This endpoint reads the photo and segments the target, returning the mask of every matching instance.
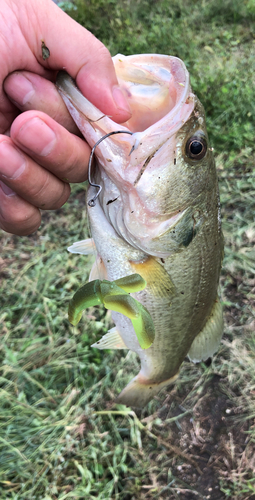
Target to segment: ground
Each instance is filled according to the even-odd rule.
[[[158,52],[175,55],[183,59],[189,71],[193,88],[205,107],[209,137],[214,148],[220,187],[225,250],[220,287],[225,319],[224,335],[220,348],[211,361],[195,365],[185,359],[175,385],[165,389],[140,413],[114,403],[114,398],[139,369],[139,363],[134,355],[113,351],[99,351],[89,347],[110,327],[110,318],[103,308],[91,308],[78,327],[71,327],[67,318],[68,302],[79,286],[87,281],[91,263],[90,258],[68,254],[65,248],[89,235],[85,206],[85,185],[72,186],[71,200],[59,211],[44,213],[40,230],[28,237],[18,237],[1,232],[0,241],[0,358],[0,496],[2,500],[64,500],[68,499],[131,500],[188,500],[199,499],[222,500],[255,500],[255,494],[255,260],[255,148],[255,87],[254,0],[207,0],[203,1],[185,0],[132,1],[76,0],[77,9],[69,12],[104,42],[113,53],[121,52],[125,54]]]

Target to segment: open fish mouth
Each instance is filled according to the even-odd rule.
[[[63,98],[67,105],[72,110],[72,114],[80,129],[84,131],[84,120],[90,123],[92,127],[91,134],[86,129],[86,138],[91,147],[104,135],[115,130],[128,130],[134,133],[132,138],[114,137],[115,144],[127,142],[137,151],[142,139],[144,145],[148,136],[155,141],[160,129],[160,138],[157,142],[156,149],[160,148],[171,132],[172,136],[188,118],[194,108],[194,96],[191,92],[190,87],[189,75],[183,62],[175,57],[151,54],[146,55],[126,56],[119,54],[112,58],[119,84],[126,96],[132,112],[131,119],[120,125],[112,121],[109,117],[105,116],[81,94],[70,77],[64,71],[58,72],[57,85]],[[144,163],[148,158],[149,154],[144,154]],[[128,146],[129,153],[131,148]]]
[[[126,95],[132,112],[132,116],[130,120],[125,123],[126,127],[133,132],[142,132],[160,120],[166,115],[170,113],[174,116],[183,105],[189,94],[190,89],[188,72],[180,59],[150,54],[144,57],[138,56],[127,57],[120,55],[116,55],[113,59],[115,69],[120,86]],[[169,114],[169,121],[172,119]]]

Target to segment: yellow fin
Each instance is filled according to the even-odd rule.
[[[147,282],[146,290],[150,293],[155,297],[169,297],[169,295],[174,295],[175,291],[175,287],[169,275],[163,266],[153,257],[147,257],[149,258],[141,262],[130,261],[131,266],[135,272],[141,275],[143,279]]]
[[[114,327],[108,331],[101,339],[92,345],[90,346],[101,350],[106,349],[128,349],[118,331],[116,327]]]
[[[224,326],[222,308],[219,297],[217,297],[211,313],[202,331],[198,334],[194,340],[188,353],[189,359],[195,363],[206,360],[214,354],[217,350],[219,346],[223,332]]]

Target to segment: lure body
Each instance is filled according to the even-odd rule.
[[[68,249],[75,253],[90,253],[92,246],[96,247],[98,259],[91,273],[91,280],[98,279],[112,281],[137,273],[147,282],[146,288],[130,294],[149,311],[155,327],[155,339],[148,349],[141,348],[130,318],[116,311],[111,314],[117,328],[105,335],[98,348],[126,348],[136,352],[141,360],[141,371],[118,396],[118,401],[130,406],[143,407],[160,389],[173,381],[185,356],[196,362],[207,359],[217,350],[223,331],[222,309],[217,293],[223,250],[223,242],[220,219],[217,176],[212,152],[209,147],[203,107],[191,90],[188,73],[182,61],[174,57],[159,55],[145,55],[127,56],[118,55],[113,58],[119,83],[128,97],[133,116],[126,124],[118,125],[105,116],[83,97],[70,79],[65,75],[60,75],[58,86],[70,112],[91,147],[104,135],[114,130],[131,130],[133,135],[119,134],[102,141],[96,150],[96,165],[92,180],[103,187],[94,207],[87,207],[93,240],[75,243]],[[95,188],[89,187],[87,201],[95,196]]]
[[[142,349],[146,349],[150,347],[153,342],[155,335],[155,331],[152,319],[146,308],[139,302],[129,295],[129,292],[134,292],[143,290],[146,286],[145,280],[138,274],[133,274],[112,282],[105,280],[98,280],[91,281],[79,289],[75,294],[69,305],[69,320],[75,327],[81,319],[82,313],[85,308],[97,305],[101,303],[108,309],[119,312],[127,317],[131,320],[132,324],[140,345]],[[100,343],[95,344],[98,347]]]

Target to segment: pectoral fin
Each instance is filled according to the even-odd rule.
[[[222,306],[218,297],[217,297],[211,313],[202,331],[198,334],[194,340],[188,353],[188,357],[195,363],[205,360],[212,356],[217,350],[220,343],[223,332],[224,325],[223,321]]]
[[[69,252],[74,253],[82,254],[86,255],[93,254],[96,252],[96,249],[94,241],[91,237],[90,239],[83,240],[76,242],[67,249]]]
[[[142,276],[142,277],[147,283],[146,290],[150,293],[155,297],[165,298],[174,295],[175,291],[175,287],[169,275],[163,266],[154,258],[154,257],[150,257],[144,261],[140,262],[130,261],[131,266],[135,272]]]

